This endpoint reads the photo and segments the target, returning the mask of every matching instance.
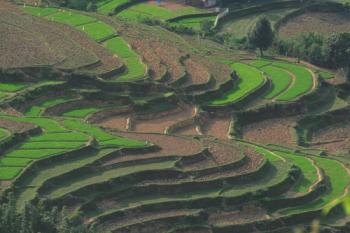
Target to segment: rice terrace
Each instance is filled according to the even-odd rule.
[[[350,233],[350,0],[84,0],[0,0],[0,233]]]

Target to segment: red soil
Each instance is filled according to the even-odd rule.
[[[162,64],[160,59],[152,50],[152,49],[148,43],[144,43],[144,41],[138,40],[129,40],[130,44],[132,48],[136,50],[139,54],[141,54],[143,58],[149,69],[150,74],[153,79],[157,80],[161,78],[165,74],[166,70],[166,66]]]
[[[194,59],[190,58],[191,59],[186,59],[186,61],[184,63],[186,69],[190,77],[190,79],[186,84],[186,85],[201,84],[207,83],[209,79],[209,74],[206,68],[201,64],[195,61]]]
[[[220,139],[228,139],[229,133],[230,128],[231,118],[214,118],[216,119],[212,119],[207,125],[204,130],[203,130],[206,135],[210,135]]]
[[[223,211],[211,213],[209,217],[209,223],[214,224],[239,224],[246,223],[254,221],[266,219],[267,217],[266,211],[260,207],[255,205],[247,205],[242,207],[244,208],[241,210],[226,211],[226,212]]]
[[[194,108],[190,106],[187,106],[181,109],[178,109],[177,113],[172,114],[172,113],[160,118],[147,120],[136,120],[135,126],[134,127],[134,131],[139,132],[151,132],[164,133],[165,129],[170,126],[176,123],[184,120],[189,118],[194,115]]]
[[[18,133],[27,131],[34,128],[36,126],[34,125],[29,123],[25,123],[17,122],[9,120],[4,119],[0,119],[0,127],[7,129],[13,133]]]
[[[211,140],[203,139],[202,142],[204,145],[208,147],[209,151],[213,156],[216,163],[220,165],[221,164],[226,164],[236,160],[240,158],[242,153],[241,148],[237,145],[233,144],[232,146],[227,144],[214,142]]]
[[[265,144],[276,144],[285,146],[294,147],[296,144],[295,140],[292,135],[292,126],[297,118],[295,117],[290,117],[288,118],[284,118],[270,119],[266,120],[243,127],[243,139],[254,142]]]
[[[312,142],[315,143],[312,147],[321,149],[325,150],[330,153],[348,153],[350,149],[350,123],[340,123],[317,131],[313,133],[312,138]]]
[[[122,132],[118,132],[119,135],[129,138],[140,140],[145,140],[150,142],[162,148],[162,150],[158,153],[162,155],[176,155],[181,156],[192,155],[200,152],[202,148],[200,143],[197,141],[175,136],[167,135],[156,134],[134,133]]]
[[[279,34],[284,37],[288,38],[297,35],[301,33],[313,32],[317,32],[328,36],[329,35],[334,32],[346,32],[350,31],[350,18],[348,15],[339,13],[312,12],[311,12],[307,12],[290,20],[280,29]]]
[[[100,123],[101,126],[107,128],[111,128],[123,131],[126,130],[127,124],[127,116],[123,115],[119,116],[115,116],[111,118],[105,120]]]
[[[191,125],[187,127],[185,127],[177,131],[176,134],[189,136],[198,135],[199,135],[195,125]]]

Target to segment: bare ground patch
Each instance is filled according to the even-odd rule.
[[[186,85],[195,85],[207,83],[209,79],[209,74],[206,68],[201,64],[196,61],[192,58],[191,58],[184,60],[184,64],[190,78],[188,82],[186,82]]]
[[[312,143],[313,143],[312,147],[320,149],[325,150],[330,153],[348,153],[350,149],[350,123],[348,122],[346,123],[341,123],[329,126],[329,127],[324,128],[317,131],[313,132],[312,139]]]
[[[243,206],[241,210],[226,211],[222,211],[211,213],[209,217],[209,223],[214,224],[230,224],[228,225],[236,224],[240,224],[254,221],[266,219],[267,217],[266,211],[260,207],[255,205],[245,205],[247,206]]]
[[[127,120],[128,116],[126,115],[118,115],[120,116],[115,116],[102,121],[102,122],[98,124],[102,126],[102,127],[115,129],[123,131],[126,130],[127,126]]]
[[[316,32],[325,35],[329,35],[334,32],[346,32],[350,31],[350,18],[348,15],[339,13],[310,12],[309,12],[308,12],[290,20],[279,30],[279,34],[283,37],[287,38],[290,37],[295,36],[301,33]]]
[[[118,132],[117,134],[128,138],[140,140],[145,140],[150,142],[162,148],[162,149],[159,153],[163,155],[176,155],[181,156],[192,155],[200,152],[202,148],[200,143],[198,141],[180,137],[168,135],[156,134],[136,133],[122,132]]]
[[[5,119],[0,119],[0,127],[7,129],[11,132],[14,133],[18,133],[25,132],[32,129],[36,127],[35,125],[29,123],[25,123],[17,122]]]
[[[177,109],[176,113],[171,113],[164,116],[156,119],[140,120],[136,120],[134,127],[134,131],[139,132],[149,132],[164,133],[165,129],[170,126],[178,122],[182,121],[191,117],[195,114],[195,110],[193,107],[189,106],[185,106],[185,107]]]
[[[204,128],[203,126],[203,133],[206,135],[210,135],[220,139],[228,139],[231,121],[231,118],[227,117],[228,118],[215,118],[210,120]]]
[[[265,144],[275,144],[292,147],[295,147],[296,145],[295,139],[292,134],[292,128],[293,124],[297,118],[295,117],[290,117],[286,118],[282,118],[270,119],[248,125],[242,128],[242,138],[249,141]]]

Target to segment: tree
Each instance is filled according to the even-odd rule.
[[[328,48],[328,57],[333,66],[337,68],[348,68],[350,65],[350,33],[339,33],[337,34],[333,34],[329,37],[327,42]]]
[[[203,20],[200,25],[200,28],[202,32],[203,36],[203,37],[208,34],[211,33],[213,25],[214,25],[212,21],[208,20]]]
[[[6,197],[7,201],[3,201],[3,204],[0,203],[0,232],[3,233],[72,233],[92,233],[96,231],[94,231],[81,223],[83,222],[79,219],[76,220],[68,218],[64,208],[61,212],[57,208],[53,208],[49,210],[46,209],[43,203],[39,203],[38,205],[26,204],[23,210],[19,213],[16,209],[15,199],[12,194],[11,194]]]
[[[274,33],[271,27],[270,21],[263,17],[258,21],[253,29],[249,34],[248,37],[249,43],[255,47],[259,48],[261,56],[263,56],[263,50],[265,50],[271,46],[273,42],[274,37]]]

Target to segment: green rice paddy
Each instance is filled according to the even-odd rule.
[[[232,69],[236,71],[239,77],[238,83],[234,88],[227,92],[221,97],[217,99],[210,101],[208,105],[224,105],[228,104],[233,103],[243,98],[255,90],[259,87],[264,83],[264,78],[262,72],[256,68],[246,64],[242,63],[235,63],[231,65]]]

